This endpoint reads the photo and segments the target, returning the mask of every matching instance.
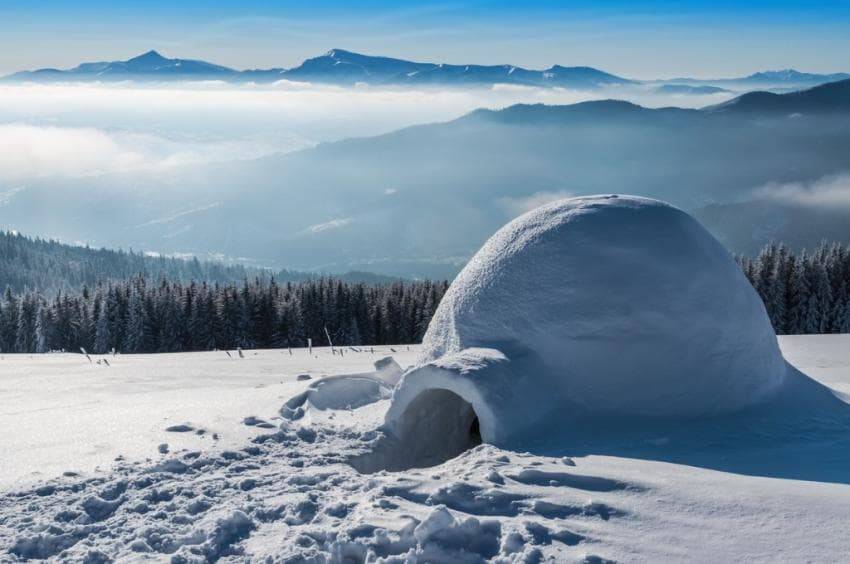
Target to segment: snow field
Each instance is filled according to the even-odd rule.
[[[438,466],[363,474],[347,462],[372,451],[382,437],[376,430],[390,404],[384,398],[354,409],[317,409],[307,397],[298,419],[275,419],[287,399],[322,387],[320,374],[352,372],[367,382],[378,375],[368,369],[373,359],[350,354],[342,358],[317,350],[318,359],[281,361],[287,351],[246,351],[246,359],[220,362],[212,352],[139,358],[148,373],[140,390],[140,368],[114,371],[106,404],[149,405],[132,422],[146,431],[136,443],[150,460],[126,457],[98,470],[62,477],[60,471],[42,481],[8,486],[0,497],[0,560],[32,558],[94,562],[108,561],[240,562],[245,560],[279,562],[568,562],[749,561],[762,562],[841,561],[850,549],[844,529],[850,497],[850,434],[832,418],[812,417],[805,426],[753,429],[743,425],[724,435],[666,427],[644,430],[608,443],[579,439],[555,452],[531,446],[532,453],[479,445]],[[782,337],[782,351],[796,367],[838,389],[850,389],[850,336]],[[4,408],[14,405],[10,393],[56,388],[78,369],[79,358],[66,357],[3,358],[17,366],[17,376],[0,375]],[[36,428],[24,428],[25,417],[5,419],[6,437],[27,431],[38,442],[49,436],[53,417],[83,444],[120,444],[120,426],[96,428],[90,418],[67,414],[47,397]],[[250,390],[284,377],[286,397],[263,403]],[[220,434],[219,441],[163,430],[187,422]],[[186,412],[185,396],[206,395],[223,420],[203,411]],[[207,375],[196,382],[188,377],[194,368]],[[409,352],[395,347],[402,367]],[[308,369],[316,376],[310,380],[297,380]],[[170,442],[167,454],[156,449],[163,441]],[[184,447],[175,444],[176,436],[193,443]],[[273,428],[261,428],[257,422],[272,422]]]
[[[118,456],[128,460],[142,460],[157,455],[157,446],[166,443],[171,453],[183,449],[237,448],[264,429],[243,423],[244,418],[254,416],[276,425],[274,418],[285,401],[303,389],[305,383],[296,381],[299,375],[310,375],[314,380],[326,375],[372,370],[374,362],[391,354],[406,368],[417,354],[414,347],[380,347],[360,353],[346,350],[344,356],[332,354],[330,348],[313,348],[313,358],[303,349],[247,351],[244,359],[223,352],[109,356],[110,366],[91,364],[81,354],[0,355],[0,428],[8,430],[0,441],[0,489],[22,486],[69,471],[86,475],[99,468],[106,471]],[[184,432],[164,432],[168,427],[191,426]]]

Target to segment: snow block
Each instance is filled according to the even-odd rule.
[[[786,366],[762,302],[728,252],[699,223],[683,211],[659,201],[631,196],[595,196],[558,201],[529,212],[503,227],[478,252],[450,286],[427,331],[419,364],[403,376],[387,416],[387,427],[399,434],[412,425],[409,407],[430,389],[451,390],[474,408],[484,442],[505,443],[529,426],[551,417],[606,416],[675,418],[704,416],[737,411],[768,399],[782,387]]]
[[[375,375],[385,382],[389,386],[394,387],[399,381],[404,372],[392,356],[386,356],[374,362],[375,371]]]

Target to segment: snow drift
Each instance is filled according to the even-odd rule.
[[[404,374],[386,417],[386,427],[407,449],[403,460],[392,461],[402,468],[426,451],[430,459],[448,458],[479,436],[486,442],[505,445],[536,425],[545,424],[549,435],[571,417],[673,418],[707,416],[736,411],[762,402],[781,389],[787,370],[762,302],[728,252],[697,221],[679,209],[652,199],[609,195],[562,200],[537,209],[514,220],[492,236],[451,285],[426,332],[419,366]],[[449,432],[450,419],[461,432]]]

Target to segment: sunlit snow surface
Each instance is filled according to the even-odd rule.
[[[703,426],[648,429],[605,444],[577,439],[554,450],[551,445],[527,453],[504,451],[483,444],[437,467],[360,475],[345,462],[352,456],[370,451],[388,403],[372,385],[374,403],[353,409],[309,409],[299,418],[281,409],[287,401],[312,387],[334,391],[326,404],[345,405],[350,388],[317,384],[327,375],[371,372],[373,362],[390,354],[405,368],[419,352],[403,346],[334,356],[328,349],[245,352],[245,359],[225,352],[109,357],[110,366],[89,363],[82,355],[4,355],[0,368],[0,561],[39,557],[77,561],[259,561],[356,562],[603,561],[840,561],[850,552],[846,523],[850,501],[850,429],[838,418],[812,414],[783,427],[758,428],[748,421],[713,435]],[[850,336],[781,337],[782,352],[795,367],[837,390],[850,393]]]

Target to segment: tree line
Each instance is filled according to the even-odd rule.
[[[256,278],[236,284],[187,283],[137,276],[123,282],[109,282],[74,293],[61,292],[49,299],[35,290],[15,294],[9,287],[0,301],[0,349],[4,352],[44,352],[58,350],[73,351],[139,353],[193,351],[244,348],[271,348],[304,346],[309,338],[316,345],[328,345],[328,335],[335,345],[371,345],[416,343],[420,341],[439,302],[448,286],[447,282],[397,282],[386,284],[353,283],[333,278],[280,283],[273,279]]]
[[[778,334],[850,333],[850,247],[844,244],[823,242],[811,253],[806,251],[796,254],[783,244],[770,243],[763,248],[756,258],[738,257],[738,261],[745,274],[761,297],[774,328]]]
[[[328,345],[328,335],[335,345],[353,346],[419,343],[449,283],[444,281],[376,283],[353,282],[330,277],[282,283],[271,277],[256,277],[236,283],[187,282],[139,275],[123,281],[108,281],[73,292],[14,291],[8,286],[0,302],[0,352],[44,352],[52,350],[137,353],[191,351],[244,348],[269,348],[304,346],[309,338],[316,344]],[[850,333],[850,246],[836,243],[820,245],[814,252],[794,253],[784,245],[770,243],[755,258],[737,257],[739,265],[762,299],[773,326],[778,334]]]

